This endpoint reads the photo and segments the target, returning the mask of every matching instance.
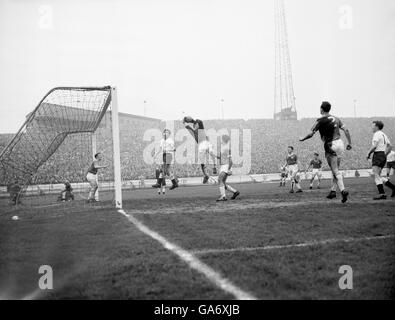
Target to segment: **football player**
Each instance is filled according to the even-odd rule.
[[[374,200],[383,200],[387,199],[384,188],[384,185],[391,189],[392,189],[392,197],[395,197],[395,186],[388,179],[381,176],[382,171],[385,166],[387,161],[387,157],[392,150],[391,142],[386,134],[382,131],[384,127],[383,122],[379,121],[374,121],[372,128],[373,133],[372,146],[368,154],[367,159],[370,160],[373,153],[372,166],[373,172],[376,185],[379,192],[378,196],[374,197]]]
[[[286,157],[286,162],[285,166],[289,176],[291,180],[291,188],[290,193],[295,193],[295,186],[297,187],[296,193],[301,193],[303,192],[300,184],[300,177],[299,166],[298,157],[294,152],[294,147],[289,145],[288,149],[288,153]]]
[[[348,199],[349,193],[345,188],[342,174],[339,170],[342,155],[345,148],[344,143],[341,139],[341,135],[340,130],[344,131],[348,142],[346,150],[352,150],[351,140],[351,136],[348,129],[344,125],[340,119],[330,114],[331,108],[331,104],[325,101],[321,105],[320,110],[322,117],[318,119],[308,135],[300,139],[301,142],[310,139],[318,132],[320,132],[321,138],[324,143],[325,155],[333,175],[333,181],[332,188],[327,198],[330,199],[336,198],[336,190],[338,186],[342,195],[342,203],[346,203]]]
[[[172,171],[173,154],[175,151],[175,147],[174,140],[170,137],[172,132],[168,129],[163,130],[163,137],[160,142],[160,147],[158,152],[155,156],[155,158],[160,154],[162,154],[162,166],[156,170],[157,183],[151,187],[158,188],[158,193],[163,192],[161,193],[165,194],[165,188],[166,184],[165,180],[166,176],[170,177],[172,184],[169,190],[174,190],[179,186],[173,170]]]
[[[9,192],[10,199],[12,204],[15,205],[21,204],[20,198],[20,194],[22,190],[22,188],[18,181],[19,180],[15,178],[11,184],[7,186],[7,192]]]
[[[280,167],[281,173],[280,187],[285,187],[286,185],[286,180],[288,176],[287,168],[286,166],[282,166]]]
[[[313,189],[313,186],[314,182],[316,176],[318,180],[317,189],[320,189],[320,185],[322,176],[322,166],[323,162],[322,161],[319,157],[319,155],[318,153],[314,153],[314,157],[311,161],[306,171],[307,173],[312,167],[312,176],[310,180],[310,190]]]
[[[102,162],[103,156],[100,152],[94,155],[94,160],[88,170],[87,176],[86,177],[90,185],[90,189],[88,198],[88,202],[97,202],[98,200],[98,190],[99,186],[98,179],[98,170],[106,168],[110,165],[100,165],[101,160]]]
[[[222,202],[227,201],[226,192],[227,190],[233,194],[231,199],[234,200],[240,195],[240,192],[235,189],[225,182],[232,173],[231,169],[233,164],[231,154],[230,141],[230,137],[227,135],[223,135],[221,140],[221,144],[220,148],[221,148],[220,154],[218,158],[220,163],[220,169],[218,179],[220,193],[221,195],[217,202]]]
[[[63,202],[68,201],[73,201],[74,199],[73,189],[69,181],[65,181],[64,184],[64,188],[61,192],[59,198],[58,196],[58,200]]]
[[[185,127],[191,134],[195,140],[198,145],[199,160],[204,178],[202,183],[207,184],[209,180],[209,175],[207,171],[206,165],[210,156],[213,161],[214,167],[213,172],[215,175],[216,171],[216,163],[215,161],[216,157],[213,151],[213,147],[209,140],[209,139],[206,135],[204,127],[203,121],[198,119],[194,120],[193,118],[187,116],[183,118],[183,123]]]
[[[390,179],[390,175],[391,176],[395,174],[395,151],[393,150],[388,154],[387,159],[387,178]]]

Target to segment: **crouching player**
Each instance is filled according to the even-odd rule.
[[[74,199],[73,189],[71,185],[67,180],[64,184],[65,187],[61,192],[59,196],[58,200],[63,202],[68,201],[73,201]]]
[[[20,194],[22,189],[20,185],[19,184],[17,179],[15,179],[13,183],[12,183],[7,187],[7,191],[8,191],[10,196],[10,200],[13,205],[21,204],[20,199]]]
[[[288,153],[286,157],[286,166],[288,174],[291,180],[291,188],[290,193],[295,193],[295,186],[297,187],[296,193],[301,193],[303,192],[300,184],[300,179],[299,164],[297,155],[294,152],[294,147],[290,146],[288,148]]]
[[[227,135],[222,135],[220,156],[218,157],[220,164],[220,169],[218,178],[219,188],[221,196],[216,202],[222,202],[227,201],[226,192],[227,190],[233,194],[231,200],[235,200],[241,193],[226,183],[227,178],[232,174],[231,169],[233,164],[231,154],[230,141],[230,137]]]

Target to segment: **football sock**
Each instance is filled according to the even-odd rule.
[[[220,189],[221,197],[226,197],[225,188],[225,186],[220,186],[219,189]]]
[[[336,192],[337,188],[337,182],[334,180],[333,179],[331,191]]]
[[[341,192],[342,192],[346,189],[345,188],[343,180],[343,177],[341,173],[339,171],[339,174],[338,172],[336,176],[337,180],[337,184]]]
[[[236,190],[232,187],[228,185],[227,186],[227,190],[233,193],[234,193],[238,190]]]
[[[299,182],[295,184],[297,185],[296,186],[298,190],[301,190],[301,186]]]
[[[377,188],[379,192],[379,194],[385,194],[384,188],[383,184],[379,184],[378,186],[377,184]]]
[[[393,190],[395,189],[395,185],[393,184],[388,180],[385,184],[385,185]]]

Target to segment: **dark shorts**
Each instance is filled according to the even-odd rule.
[[[388,162],[387,164],[387,168],[390,169],[391,169],[391,168],[395,170],[395,162]]]
[[[386,164],[386,157],[385,152],[375,152],[373,156],[372,165],[380,168],[384,168]]]
[[[163,153],[163,164],[170,165],[172,164],[173,157],[171,153]]]

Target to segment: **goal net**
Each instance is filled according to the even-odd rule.
[[[24,124],[6,147],[0,152],[0,186],[2,190],[2,197],[1,202],[8,201],[10,205],[43,207],[52,206],[57,202],[71,202],[76,205],[93,205],[87,201],[91,186],[87,180],[87,172],[94,159],[94,154],[101,153],[103,158],[100,164],[107,167],[98,171],[99,190],[95,195],[96,200],[100,200],[100,205],[113,205],[119,208],[122,206],[120,173],[119,134],[116,89],[106,85],[106,87],[58,87],[49,91],[34,110],[28,115]]]

